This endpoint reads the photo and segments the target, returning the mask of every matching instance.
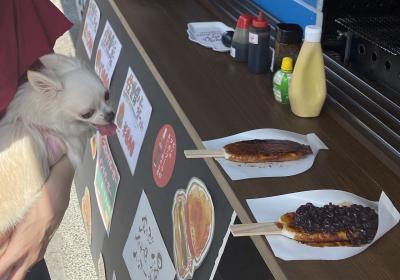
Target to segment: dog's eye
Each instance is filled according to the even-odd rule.
[[[91,117],[92,117],[93,113],[94,115],[94,110],[92,110],[86,113],[81,115],[82,118],[87,119]]]
[[[109,91],[106,91],[105,94],[104,98],[106,102],[107,101],[109,100]]]

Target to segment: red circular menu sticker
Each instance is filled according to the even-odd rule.
[[[154,180],[157,186],[161,188],[165,187],[171,178],[174,169],[176,158],[176,138],[174,130],[172,126],[166,123],[159,131],[153,148],[152,165],[152,171]]]

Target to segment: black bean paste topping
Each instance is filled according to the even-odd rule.
[[[294,226],[301,229],[306,232],[311,233],[317,233],[321,232],[328,233],[334,233],[338,231],[345,231],[349,240],[353,246],[357,246],[371,242],[374,238],[378,227],[378,216],[374,210],[369,207],[365,207],[361,205],[353,204],[350,206],[340,206],[330,203],[322,207],[315,207],[312,203],[308,203],[301,206],[296,210],[294,221]]]

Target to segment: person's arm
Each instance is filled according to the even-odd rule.
[[[14,280],[22,280],[29,269],[35,264],[43,258],[48,244],[53,234],[60,224],[69,203],[70,191],[74,173],[73,167],[67,157],[63,156],[51,169],[50,175],[42,189],[40,196],[21,223],[16,226],[8,241],[9,243],[3,256],[0,257],[0,280],[7,275],[9,275],[7,279]]]

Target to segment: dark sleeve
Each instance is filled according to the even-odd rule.
[[[56,39],[72,27],[72,23],[48,0],[0,0],[1,3],[0,16],[0,117],[14,96],[17,88],[19,79],[40,56],[52,52]]]

